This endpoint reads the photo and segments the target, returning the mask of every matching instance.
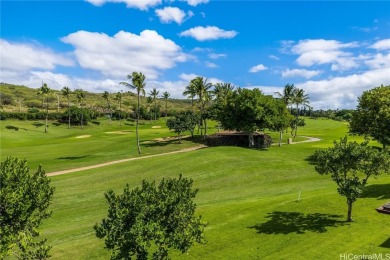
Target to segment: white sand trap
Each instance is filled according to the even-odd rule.
[[[153,129],[161,128],[161,126],[152,126]]]
[[[82,135],[80,136],[74,137],[79,139],[80,138],[88,138],[92,136],[90,135]]]
[[[106,132],[104,133],[111,134],[119,134],[123,135],[124,134],[128,134],[132,132],[133,131],[116,131],[112,132]]]

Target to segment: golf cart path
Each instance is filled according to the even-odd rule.
[[[200,145],[194,147],[186,148],[181,150],[169,152],[158,154],[150,155],[139,157],[130,158],[112,161],[104,163],[93,165],[65,170],[48,173],[45,175],[49,176],[53,176],[82,171],[106,166],[125,162],[144,159],[161,156],[173,154],[181,153],[202,149],[208,147],[204,145]]]
[[[161,156],[180,153],[188,152],[206,148],[208,146],[202,145],[198,145],[200,146],[196,146],[187,148],[181,150],[164,153],[131,158],[124,159],[112,161],[104,163],[93,165],[77,168],[59,171],[48,173],[45,175],[49,176],[53,176],[71,173],[81,171],[98,168],[106,166],[125,162],[144,159]],[[322,139],[311,137],[305,136],[301,136],[309,139],[307,140],[296,142],[290,143],[292,144],[296,144],[303,143],[320,141]],[[278,144],[274,144],[272,145],[276,145]]]

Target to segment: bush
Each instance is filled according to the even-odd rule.
[[[102,115],[97,111],[86,108],[70,107],[71,108],[60,115],[62,116],[58,119],[64,122],[68,122],[69,112],[70,110],[71,118],[71,124],[75,125],[80,124],[81,124],[81,119],[83,124],[83,125],[87,125],[90,120],[96,119]]]
[[[248,134],[243,133],[233,134],[217,134],[219,133],[212,135],[206,137],[206,144],[209,146],[233,146],[248,147],[249,141],[249,139]],[[263,148],[261,149],[268,148],[272,143],[272,139],[269,135],[263,134],[255,134],[254,136],[255,148]]]
[[[28,113],[38,113],[40,110],[38,108],[34,107],[33,108],[29,108],[28,111]]]

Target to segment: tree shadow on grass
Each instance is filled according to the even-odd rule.
[[[95,125],[100,125],[101,123],[97,121],[90,121]]]
[[[388,239],[381,244],[380,247],[389,248],[390,248],[390,238]]]
[[[58,122],[53,122],[52,125],[57,126],[61,126],[62,124]]]
[[[389,199],[390,199],[390,183],[388,184],[376,184],[370,185],[365,187],[364,191],[361,197],[364,198],[377,198],[378,200]]]
[[[65,160],[75,160],[84,158],[89,156],[90,155],[87,155],[83,156],[77,156],[61,157],[60,157],[56,159]]]
[[[309,214],[305,215],[299,212],[284,212],[274,211],[276,212],[268,213],[267,217],[268,221],[263,223],[257,224],[249,228],[257,230],[257,233],[272,234],[290,234],[288,233],[304,234],[307,232],[323,233],[326,232],[328,227],[333,227],[342,226],[348,223],[339,219],[343,216],[338,215],[334,215],[317,213]]]
[[[36,127],[38,127],[36,128],[46,125],[43,123],[39,122],[35,122],[31,124]]]
[[[172,144],[174,144],[181,145],[178,143],[179,141],[176,136],[175,137],[160,141],[154,140],[143,140],[142,146],[147,147],[163,147]],[[195,138],[189,137],[184,137],[180,140],[183,141],[187,141],[198,144],[204,144],[204,142],[201,137],[195,136],[193,137]]]
[[[8,124],[5,128],[9,130],[11,130],[18,131],[19,129],[20,128],[13,126],[9,125]]]

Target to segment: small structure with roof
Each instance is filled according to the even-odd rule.
[[[390,214],[390,202],[376,209],[379,213],[381,213]]]

